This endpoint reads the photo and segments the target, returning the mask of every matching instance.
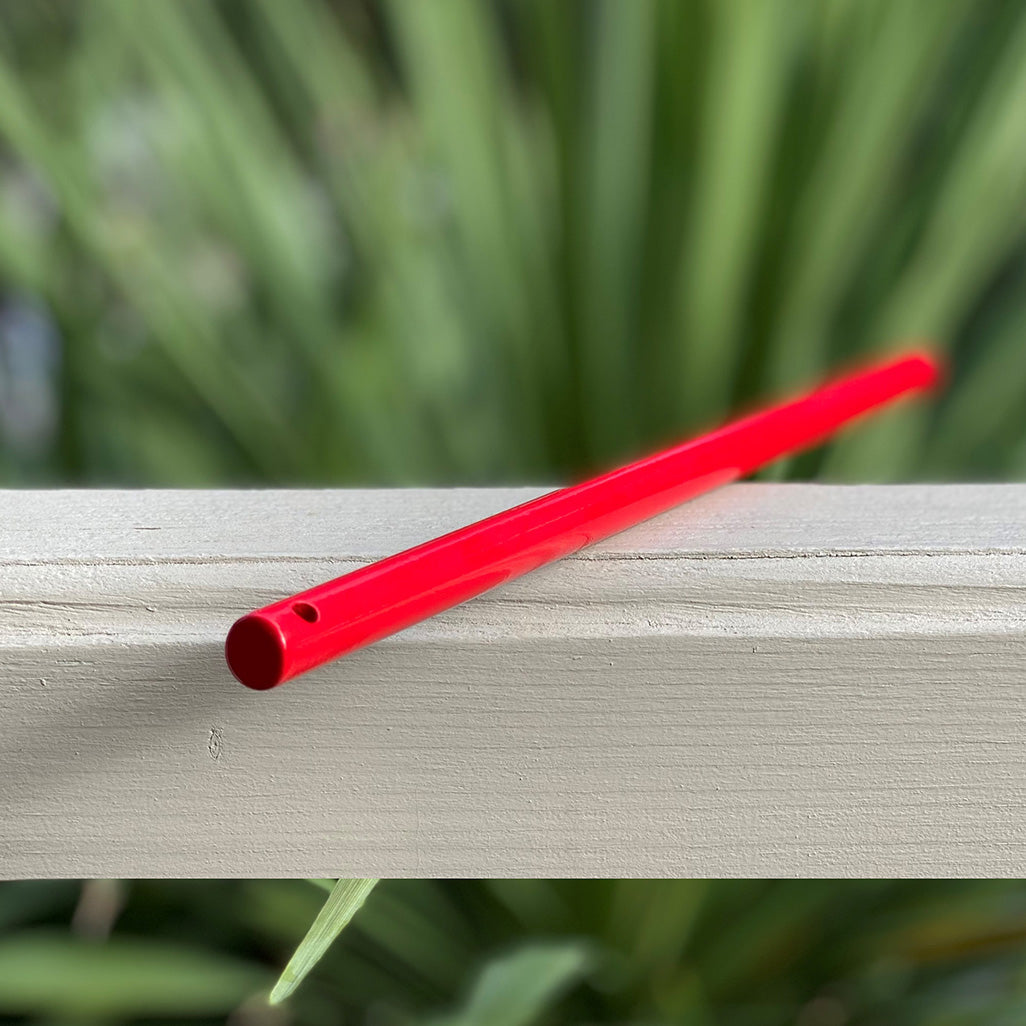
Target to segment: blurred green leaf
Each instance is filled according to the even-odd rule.
[[[791,51],[800,35],[804,15],[800,6],[785,0],[737,0],[714,6],[709,30],[710,48],[697,172],[689,235],[684,250],[680,295],[684,341],[681,380],[682,396],[697,422],[709,422],[727,415],[745,347],[738,335],[751,276],[755,243],[769,189],[769,176],[752,170],[768,166],[780,127]]]
[[[1016,344],[1026,306],[1026,156],[1021,129],[1026,10],[1006,0],[697,0],[554,4],[538,0],[387,0],[169,4],[98,0],[91,4],[0,4],[0,473],[6,479],[180,485],[226,482],[436,484],[559,480],[609,465],[820,376],[836,364],[926,333],[953,354],[956,371],[944,402],[876,418],[825,449],[765,473],[845,479],[1023,475],[1023,347]],[[56,340],[51,357],[22,359],[39,348],[16,311],[29,304]],[[41,397],[25,417],[20,396]]]
[[[462,1008],[454,1014],[428,1020],[429,1026],[529,1026],[585,975],[593,961],[587,945],[577,942],[559,944],[534,945],[492,960],[486,964]]]
[[[600,0],[594,7],[595,54],[592,70],[591,108],[587,113],[587,140],[581,175],[581,293],[585,299],[582,329],[589,343],[581,355],[583,384],[589,399],[586,410],[593,459],[602,461],[634,450],[640,424],[632,331],[636,322],[644,240],[644,213],[651,155],[651,128],[657,0],[640,0],[625,4],[615,0]]]
[[[271,991],[270,1004],[276,1004],[286,999],[318,962],[336,938],[362,906],[377,883],[378,879],[340,879],[334,885],[323,907]]]
[[[65,909],[70,912],[79,894],[80,887],[77,881],[13,881],[0,885],[0,933],[8,931],[13,927],[22,925],[56,910]]]
[[[141,937],[117,937],[100,944],[77,940],[61,934],[38,931],[16,934],[0,942],[0,1009],[11,1014],[117,1018],[155,1016],[198,1016],[226,1013],[268,980],[264,972],[235,958],[189,946],[164,943]]]
[[[181,1022],[200,1015],[259,1026],[330,1026],[373,1018],[386,1026],[487,1026],[523,1022],[631,1022],[662,1026],[832,1026],[837,1023],[915,1026],[1015,1026],[1026,998],[1026,886],[1022,881],[628,880],[392,881],[368,903],[302,987],[283,1005],[268,1006],[264,971],[243,961],[264,962],[299,934],[318,912],[318,890],[306,880],[189,881],[135,881],[119,921],[124,932],[109,945],[79,942],[66,934],[70,906],[65,899],[35,913],[52,927],[10,934],[0,944],[0,980],[5,988],[28,979],[42,1002],[26,1013],[70,1024]],[[170,993],[176,1009],[196,1000],[187,987],[204,986],[227,965],[247,976],[216,1012],[150,1011]],[[104,1003],[143,993],[137,1013],[78,1003],[79,987],[86,996],[102,987]],[[40,880],[32,889],[64,896],[65,884]],[[0,1017],[25,1006],[0,999]],[[25,885],[6,883],[0,893],[21,891]]]

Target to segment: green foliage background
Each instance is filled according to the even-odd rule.
[[[1026,6],[1019,0],[258,0],[184,2],[3,0],[0,16],[0,481],[176,485],[255,482],[436,483],[567,479],[716,422],[733,410],[810,383],[834,366],[916,335],[932,337],[954,357],[954,385],[939,405],[889,416],[776,473],[862,480],[1026,475],[1026,201]]]
[[[139,881],[128,883],[29,882],[0,884],[0,1016],[46,1026],[162,1022],[226,1023],[230,1026],[516,1026],[593,1023],[680,1026],[1007,1026],[1022,1022],[1026,1006],[1026,888],[1019,882],[755,881],[384,881],[292,998],[280,1006],[267,1006],[266,992],[326,897],[307,881]]]
[[[927,335],[952,356],[952,386],[937,404],[894,413],[774,473],[854,480],[1026,477],[1026,5],[1019,0],[353,0],[1,0],[0,5],[0,481],[6,484],[480,483],[568,479],[706,426],[757,400],[808,384],[836,365]],[[0,1015],[47,1025],[165,1022],[515,1025],[538,1021],[753,1026],[1004,1026],[1026,1018],[1025,891],[1021,883],[639,882],[385,882],[292,1001],[271,1010],[262,998],[324,897],[301,880],[297,881],[0,884]]]

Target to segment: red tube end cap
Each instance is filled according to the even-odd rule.
[[[943,385],[948,373],[948,369],[941,355],[929,349],[921,349],[913,354],[922,366],[923,385],[927,388],[935,388],[939,385]]]
[[[927,343],[923,343],[921,348],[916,349],[909,353],[908,362],[916,369],[917,383],[925,388],[931,389],[944,384],[947,376],[947,367],[944,360],[938,352]]]
[[[285,638],[279,626],[272,621],[256,614],[249,614],[236,621],[228,633],[225,645],[225,657],[230,670],[241,683],[254,690],[267,690],[283,682],[285,678]]]

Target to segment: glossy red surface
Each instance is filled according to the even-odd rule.
[[[664,511],[685,500],[746,475],[775,458],[812,446],[852,419],[906,393],[931,387],[939,380],[938,362],[928,353],[915,353],[841,378],[801,398],[761,411],[707,434],[576,485],[565,487],[246,615],[233,625],[226,641],[226,661],[237,678],[251,688],[267,689],[502,583]]]

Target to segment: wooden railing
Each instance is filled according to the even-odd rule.
[[[225,631],[240,613],[538,493],[540,489],[226,492],[104,491],[0,492],[0,876],[764,875],[1019,874],[1026,866],[1026,486],[843,487],[753,484],[725,488],[270,692],[249,692],[231,678],[221,656]]]

